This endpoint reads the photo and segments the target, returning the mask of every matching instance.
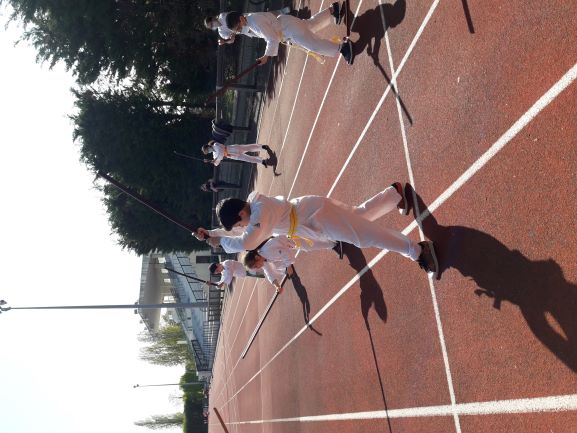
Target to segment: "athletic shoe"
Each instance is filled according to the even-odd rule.
[[[344,259],[343,258],[343,249],[342,242],[340,241],[336,241],[336,243],[334,247],[332,248],[337,254],[340,260]]]
[[[285,7],[283,7],[280,11],[281,13],[286,15],[291,13],[291,8],[287,6]]]
[[[401,215],[407,215],[409,210],[409,206],[406,198],[405,189],[401,183],[399,182],[395,182],[390,186],[394,187],[401,197],[401,199],[397,205],[398,210]]]
[[[353,64],[354,58],[355,57],[353,49],[353,45],[352,41],[348,40],[344,42],[343,42],[340,49],[340,52],[343,56],[346,61],[349,65]]]
[[[341,23],[344,15],[344,9],[340,6],[338,2],[334,2],[331,6],[333,10],[332,15],[334,17],[335,23],[337,25]]]
[[[424,241],[417,244],[422,247],[422,251],[417,261],[420,267],[425,270],[428,274],[433,276],[433,278],[436,278],[438,273],[438,263],[433,243],[432,241]]]

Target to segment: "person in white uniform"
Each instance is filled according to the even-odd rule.
[[[268,167],[267,161],[257,156],[246,155],[246,152],[259,152],[264,149],[270,155],[272,152],[271,148],[267,145],[256,144],[234,145],[227,145],[211,140],[207,144],[202,146],[202,152],[205,154],[213,153],[213,161],[207,160],[217,167],[223,159],[226,158],[264,165],[264,167]]]
[[[295,262],[297,253],[301,250],[307,252],[326,249],[333,249],[342,259],[342,246],[340,242],[328,241],[298,242],[285,236],[278,236],[271,238],[256,249],[247,252],[243,260],[245,267],[250,270],[262,270],[266,278],[277,290],[280,294],[282,290],[280,283],[290,267]]]
[[[264,55],[256,60],[262,65],[266,63],[269,57],[277,55],[279,42],[287,41],[324,56],[335,57],[341,53],[347,62],[352,65],[354,58],[353,42],[347,39],[340,43],[319,37],[316,33],[325,27],[334,19],[335,24],[340,24],[346,11],[336,2],[330,6],[309,19],[305,20],[289,15],[282,15],[275,17],[268,13],[256,13],[242,14],[238,12],[229,12],[226,18],[227,27],[233,32],[242,33],[247,28],[252,33],[266,41],[266,47]]]
[[[216,16],[209,16],[205,18],[204,23],[205,27],[210,30],[216,30],[219,35],[218,44],[221,45],[234,43],[236,34],[227,27],[226,22],[226,18],[229,12],[223,12]],[[277,11],[267,12],[274,15],[275,17],[281,14],[286,14],[290,13],[290,7],[285,7]],[[240,34],[250,37],[256,37],[255,33],[251,33],[248,27],[241,30]]]
[[[225,285],[229,286],[234,278],[242,278],[247,276],[247,274],[244,266],[241,262],[233,260],[226,260],[219,263],[213,263],[209,266],[209,270],[211,274],[220,274],[221,276],[220,280],[216,283],[220,289]]]
[[[207,230],[201,227],[193,233],[198,240],[206,240],[213,247],[220,245],[229,253],[255,249],[259,244],[272,235],[280,236],[285,235],[298,242],[321,241],[340,241],[353,244],[360,248],[374,247],[398,253],[417,262],[425,271],[436,276],[439,268],[432,240],[417,243],[398,231],[382,227],[375,220],[396,208],[403,214],[408,214],[408,206],[403,187],[398,181],[358,206],[349,206],[337,200],[320,196],[305,196],[289,200],[282,197],[270,197],[254,192],[248,197],[248,201],[232,198],[222,200],[217,206],[217,215],[224,229]]]
[[[229,286],[234,278],[242,278],[246,277],[261,278],[265,277],[261,272],[257,271],[253,273],[247,271],[245,267],[241,262],[234,260],[226,260],[220,263],[214,262],[209,267],[210,274],[221,274],[221,279],[217,283],[218,287],[221,288],[225,285]]]

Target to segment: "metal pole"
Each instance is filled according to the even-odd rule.
[[[38,306],[16,307],[2,307],[2,311],[17,310],[36,310],[41,309],[45,310],[60,309],[144,309],[167,308],[204,308],[208,307],[208,302],[193,302],[191,303],[171,303],[149,304],[129,304],[107,305],[80,305],[58,306]]]
[[[200,381],[196,381],[194,382],[190,382],[181,384],[179,383],[158,384],[153,384],[141,385],[137,384],[132,387],[134,388],[150,387],[167,386],[174,386],[181,385],[179,386],[196,385],[205,385],[205,382]]]

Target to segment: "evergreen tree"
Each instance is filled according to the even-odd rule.
[[[209,141],[210,120],[187,111],[177,114],[143,92],[119,92],[107,91],[102,93],[86,92],[76,92],[78,114],[72,117],[75,125],[74,138],[81,146],[81,160],[94,172],[105,172],[191,226],[210,225],[212,197],[199,191],[199,185],[212,175],[212,166],[198,162],[176,157],[172,151],[202,155],[199,151],[201,145]],[[193,239],[190,233],[166,220],[110,185],[102,188],[112,230],[118,235],[120,245],[142,255],[154,250],[166,251],[189,251],[206,247]]]

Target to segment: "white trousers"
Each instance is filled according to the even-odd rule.
[[[247,144],[245,145],[230,145],[226,147],[228,154],[228,158],[247,162],[252,163],[258,164],[262,163],[263,159],[256,156],[246,155],[245,152],[258,152],[262,150],[262,144]]]
[[[395,252],[416,261],[421,252],[421,247],[405,235],[397,231],[383,227],[374,220],[395,209],[402,196],[391,186],[358,206],[352,207],[336,200],[318,196],[306,196],[294,200],[299,218],[299,224],[297,230],[297,235],[314,239],[318,237],[330,240],[347,242],[355,245],[360,248],[374,247]]]
[[[306,49],[325,56],[332,57],[338,56],[340,47],[338,43],[319,37],[315,33],[330,24],[333,18],[328,8],[312,16],[310,19],[304,20],[298,18],[290,15],[283,15],[278,17],[282,30],[284,38]]]

